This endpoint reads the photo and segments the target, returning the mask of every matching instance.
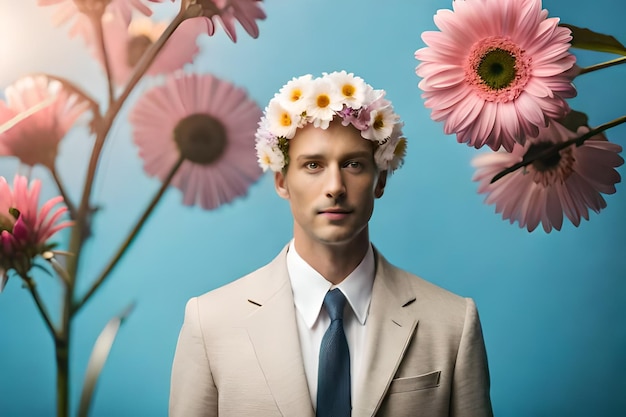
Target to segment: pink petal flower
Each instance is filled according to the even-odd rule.
[[[558,25],[558,19],[547,17],[547,11],[541,9],[541,0],[464,0],[453,2],[453,10],[438,10],[434,20],[440,32],[423,32],[422,39],[428,46],[415,51],[415,57],[420,61],[415,73],[422,78],[418,86],[424,91],[425,107],[432,109],[432,120],[445,122],[444,130],[447,134],[456,133],[458,141],[479,148],[486,144],[495,151],[502,146],[510,152],[516,142],[523,144],[526,137],[536,137],[540,128],[545,127],[547,118],[560,118],[570,110],[564,99],[575,96],[576,92],[571,82],[577,73],[572,70],[576,58],[569,52],[570,30]]]
[[[210,36],[214,34],[216,24],[219,22],[233,42],[237,41],[235,22],[238,21],[247,33],[254,38],[259,37],[259,30],[256,20],[263,20],[267,17],[260,5],[261,0],[215,0],[202,5],[206,9],[204,15],[209,17],[207,24],[207,29]]]
[[[83,112],[87,109],[88,103],[82,101],[75,95],[67,93],[62,87],[61,83],[55,80],[50,80],[44,76],[22,78],[8,87],[5,92],[8,103],[0,102],[0,124],[18,114],[42,103],[47,100],[52,100],[52,104],[48,105],[20,122],[0,135],[0,156],[14,156],[20,159],[22,163],[32,166],[36,164],[40,164],[53,169],[57,153],[57,148],[59,143]]]
[[[73,224],[69,221],[59,223],[60,218],[68,210],[64,206],[59,208],[51,215],[52,208],[63,201],[63,197],[56,197],[45,203],[39,211],[38,202],[41,188],[41,184],[39,180],[32,181],[29,187],[27,178],[16,174],[14,179],[12,191],[4,177],[0,177],[0,278],[6,280],[6,272],[12,269],[19,269],[19,273],[25,273],[23,260],[27,259],[29,263],[32,258],[42,253],[49,248],[47,240],[60,230]],[[16,211],[19,215],[15,215]]]
[[[137,10],[144,15],[151,16],[152,12],[150,8],[145,4],[145,0],[91,0],[87,1],[83,0],[37,0],[38,6],[48,6],[52,5],[56,6],[53,16],[53,22],[57,27],[72,21],[69,33],[71,37],[80,36],[90,45],[95,44],[95,39],[91,22],[87,14],[90,10],[95,11],[97,16],[101,16],[105,13],[110,13],[122,17],[126,22],[130,22],[133,10]],[[165,0],[147,0],[154,3],[160,3]]]
[[[242,89],[210,75],[180,74],[168,76],[165,85],[153,88],[140,98],[131,112],[130,119],[133,126],[134,140],[144,161],[144,169],[150,175],[163,180],[181,156],[185,159],[170,183],[183,191],[184,205],[198,204],[205,209],[213,209],[246,193],[249,186],[259,178],[262,172],[256,163],[255,132],[262,113],[257,104],[250,100]]]
[[[103,19],[103,28],[109,61],[114,83],[119,86],[125,85],[144,52],[160,37],[167,25],[163,23],[156,23],[147,18],[135,18],[129,23],[120,15],[109,15]],[[153,62],[147,72],[148,76],[172,72],[182,68],[185,64],[193,62],[194,57],[198,54],[199,48],[196,42],[197,36],[206,31],[204,22],[199,19],[189,19],[182,22],[170,37]],[[92,48],[98,60],[103,63],[102,52],[100,48]]]
[[[552,229],[561,230],[563,214],[577,227],[582,218],[589,220],[589,209],[598,212],[607,206],[601,194],[615,194],[615,184],[622,180],[615,168],[623,164],[623,158],[619,154],[622,150],[621,146],[609,142],[601,135],[594,136],[579,147],[570,146],[560,151],[557,156],[542,158],[491,183],[492,178],[501,171],[521,161],[526,154],[533,153],[547,148],[553,144],[561,143],[585,133],[589,128],[581,128],[578,133],[571,132],[555,120],[546,127],[540,128],[537,138],[529,138],[524,146],[516,143],[511,154],[503,151],[482,154],[474,158],[473,163],[477,170],[472,180],[479,182],[478,192],[487,194],[485,203],[496,205],[496,211],[512,223],[516,221],[531,232],[541,223],[545,232],[549,233]]]

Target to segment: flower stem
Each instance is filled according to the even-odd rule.
[[[32,296],[39,311],[54,339],[58,339],[59,334],[56,329],[47,310],[47,309],[37,290],[36,285],[33,279],[27,276],[22,276],[22,278]]]
[[[83,229],[88,226],[87,223],[91,215],[90,198],[101,152],[110,129],[116,117],[129,95],[143,76],[176,28],[187,18],[185,11],[182,7],[179,12],[156,42],[146,51],[138,63],[123,91],[117,99],[112,102],[100,124],[96,126],[96,137],[89,163],[80,203],[77,214],[76,224],[73,228],[70,241],[70,251],[76,255],[68,262],[68,273],[75,279],[79,264],[81,251],[86,234]]]
[[[126,252],[138,234],[158,203],[168,187],[172,179],[184,161],[184,157],[180,157],[176,163],[172,168],[163,182],[161,186],[131,231],[114,256],[103,270],[87,292],[73,307],[73,313],[77,312],[89,299],[96,291],[109,275]]]
[[[573,145],[579,146],[583,145],[586,140],[610,128],[626,123],[626,115],[599,126],[576,138],[574,138],[564,142],[558,143],[548,148],[541,152],[536,153],[530,156],[525,154],[521,162],[515,164],[510,167],[503,170],[494,176],[491,181],[492,184],[508,174],[526,166],[538,159],[544,159],[553,156],[567,147]]]
[[[104,35],[102,20],[103,16],[100,14],[90,15],[95,34],[96,32],[97,41],[96,41],[99,47],[102,54],[102,58],[106,76],[107,80],[108,91],[109,101],[109,108],[114,100],[114,85],[112,77],[112,72],[105,40]]]
[[[58,331],[55,327],[52,321],[43,301],[40,297],[33,279],[27,276],[21,276],[32,296],[38,309],[53,337],[55,345],[55,352],[57,371],[57,417],[67,417],[69,414],[69,326],[67,331]]]
[[[580,75],[593,72],[602,69],[622,64],[626,63],[626,57],[620,57],[615,59],[601,63],[586,67],[582,68],[579,74]]]
[[[57,417],[67,417],[69,413],[69,335],[67,332],[65,337],[61,339],[57,339],[55,345],[55,350],[57,369]]]
[[[51,173],[59,191],[64,200],[64,202],[68,209],[71,220],[75,220],[77,215],[76,208],[70,199],[65,187],[61,179],[58,174],[56,167],[57,166],[53,166],[50,170]]]

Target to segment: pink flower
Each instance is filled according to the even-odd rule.
[[[202,1],[203,15],[207,17],[206,21],[208,34],[212,37],[215,32],[215,25],[219,22],[234,43],[237,39],[235,25],[235,21],[239,22],[247,33],[254,38],[259,37],[259,29],[256,20],[262,20],[266,18],[265,12],[260,7],[261,0],[214,0],[212,1]]]
[[[16,156],[22,163],[32,166],[36,164],[41,164],[53,170],[57,153],[58,144],[82,113],[87,109],[88,103],[79,99],[78,96],[68,93],[59,81],[51,80],[44,76],[22,78],[8,87],[5,92],[7,103],[0,101],[0,124],[46,101],[50,102],[41,109],[6,131],[0,134],[0,156]]]
[[[512,153],[502,152],[493,152],[482,154],[474,158],[473,163],[477,170],[472,180],[479,182],[478,192],[487,194],[485,202],[489,204],[496,203],[496,211],[512,223],[516,221],[531,232],[541,223],[545,232],[561,229],[564,213],[576,227],[580,224],[581,217],[589,220],[588,209],[598,212],[607,205],[600,193],[611,194],[615,192],[615,184],[622,180],[615,168],[623,164],[623,160],[618,154],[622,150],[621,146],[608,142],[601,134],[586,140],[582,146],[569,146],[559,151],[558,155],[537,159],[524,169],[520,169],[506,175],[494,183],[490,183],[493,177],[504,169],[522,161],[523,156],[543,151],[554,144],[564,142],[590,131],[585,127],[579,129],[578,134],[570,131],[556,121],[552,121],[548,127],[541,128],[537,138],[529,138],[524,146],[515,143]]]
[[[126,83],[143,54],[163,33],[167,25],[163,23],[156,23],[147,18],[135,18],[129,24],[124,18],[118,15],[108,15],[103,20],[103,30],[113,79],[115,84],[120,86]],[[204,26],[199,19],[188,19],[183,22],[170,37],[149,68],[146,74],[153,75],[166,73],[181,69],[186,63],[191,63],[199,51],[196,41],[198,35],[204,31]],[[94,48],[98,60],[102,63],[102,52],[100,48]]]
[[[93,30],[89,15],[101,18],[106,11],[122,17],[126,22],[130,22],[133,10],[136,10],[147,16],[151,16],[152,12],[149,7],[145,4],[145,0],[37,0],[37,4],[41,6],[58,5],[53,15],[53,21],[56,26],[60,26],[73,20],[70,30],[70,36],[80,35],[89,44],[94,44],[94,37]],[[156,3],[160,3],[165,0],[147,0]]]
[[[170,183],[182,191],[184,205],[200,204],[204,209],[213,209],[240,196],[245,195],[249,186],[260,177],[262,172],[256,163],[255,132],[262,113],[257,104],[248,98],[244,90],[211,75],[180,74],[167,76],[165,85],[153,88],[140,98],[131,112],[130,118],[133,125],[134,142],[139,146],[139,153],[144,162],[144,169],[151,176],[157,176],[162,182],[180,158],[185,159]]]
[[[64,199],[60,196],[50,199],[38,210],[38,203],[41,186],[39,179],[32,181],[29,189],[27,178],[16,174],[12,191],[4,177],[0,177],[0,291],[6,282],[7,277],[6,273],[12,269],[22,276],[26,274],[32,266],[32,259],[55,246],[46,242],[61,229],[71,226],[73,221],[58,222],[68,209],[64,206],[54,209]]]
[[[479,148],[486,144],[495,151],[502,146],[510,152],[515,142],[523,144],[526,137],[537,137],[540,128],[547,126],[547,118],[558,119],[570,111],[565,99],[577,94],[571,82],[576,73],[568,70],[575,64],[575,56],[569,53],[570,29],[558,26],[558,18],[547,18],[547,11],[541,9],[541,0],[459,0],[453,2],[453,10],[439,10],[433,19],[441,32],[424,32],[421,37],[428,46],[416,51],[415,57],[422,62],[416,68],[417,75],[423,78],[418,85],[424,92],[425,106],[432,109],[431,118],[436,121],[445,121],[444,130],[446,134],[456,133],[458,141]]]

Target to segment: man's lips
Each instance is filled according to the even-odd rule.
[[[329,208],[327,209],[321,210],[317,213],[327,218],[333,220],[339,220],[345,218],[353,211],[345,208]]]

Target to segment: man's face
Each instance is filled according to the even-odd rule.
[[[294,219],[294,237],[299,247],[311,247],[317,244],[330,245],[350,244],[356,241],[369,240],[367,225],[373,211],[374,199],[383,195],[386,173],[379,174],[373,157],[374,147],[372,142],[362,138],[359,131],[351,126],[342,126],[340,122],[333,121],[326,130],[308,125],[298,131],[294,138],[289,140],[289,164],[285,173],[276,173],[275,184],[278,194],[289,201]]]

